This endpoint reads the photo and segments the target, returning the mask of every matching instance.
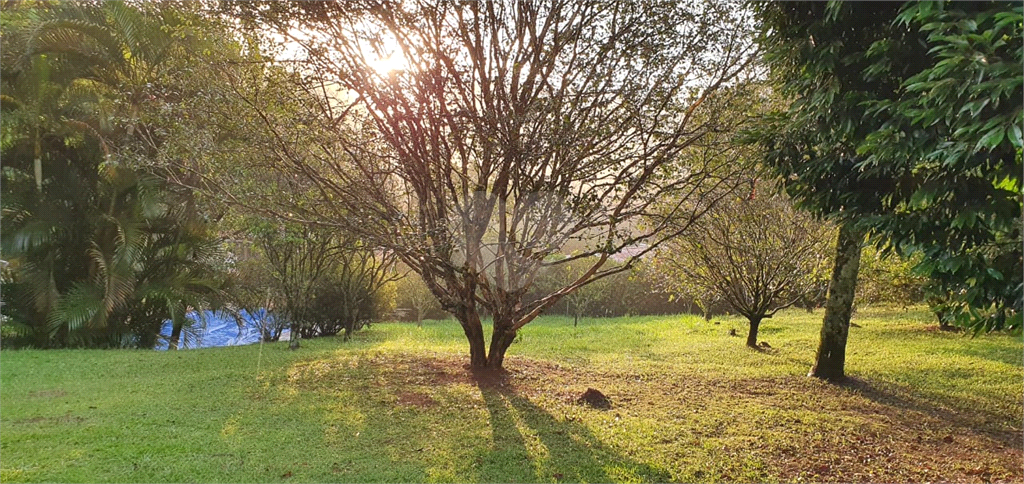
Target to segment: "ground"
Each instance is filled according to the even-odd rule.
[[[512,345],[505,372],[472,373],[457,324],[449,322],[375,325],[348,344],[334,338],[304,341],[302,350],[290,352],[285,344],[172,352],[124,351],[3,351],[0,360],[0,481],[105,481],[360,482],[364,481],[627,482],[670,481],[988,482],[1024,480],[1021,432],[1024,386],[1021,337],[995,334],[978,338],[938,331],[925,310],[869,309],[860,311],[850,337],[847,382],[836,386],[807,377],[822,313],[786,312],[765,323],[761,335],[772,347],[760,351],[744,347],[744,338],[729,336],[729,329],[743,329],[744,321],[733,317],[707,322],[688,316],[583,320],[575,329],[570,318],[547,317],[525,328],[521,342]],[[600,410],[577,402],[589,387],[608,396],[612,407]]]

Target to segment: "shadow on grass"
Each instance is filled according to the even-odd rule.
[[[481,480],[491,482],[525,481],[529,482],[554,481],[585,482],[666,482],[672,478],[668,471],[635,461],[610,448],[598,439],[585,424],[568,415],[556,417],[511,387],[495,384],[490,380],[478,381],[478,386],[486,403],[493,437],[493,448],[478,455],[477,459],[481,466]],[[515,469],[517,473],[510,475],[509,469]]]
[[[425,482],[429,481],[482,482],[663,482],[672,478],[668,471],[636,461],[599,439],[584,422],[571,415],[597,410],[565,409],[565,414],[541,406],[522,390],[552,368],[525,364],[512,371],[482,375],[465,368],[461,358],[439,356],[423,357],[387,354],[364,354],[337,358],[305,360],[294,364],[265,401],[260,401],[246,413],[249,437],[258,435],[251,416],[269,411],[273,418],[260,424],[259,433],[294,436],[315,453],[287,450],[276,457],[281,466],[271,466],[263,475],[282,476],[294,471],[294,479],[304,480]]]
[[[905,421],[909,427],[916,423],[916,415],[923,414],[941,420],[957,430],[967,433],[981,433],[1002,445],[1008,447],[1020,447],[1020,432],[1006,428],[1006,415],[980,408],[972,407],[966,402],[950,398],[929,397],[934,403],[921,398],[915,398],[910,390],[893,384],[880,384],[858,377],[848,376],[835,385],[852,390],[872,402],[892,408],[899,419]],[[909,410],[914,413],[905,412],[901,410]]]
[[[1001,348],[965,346],[965,347],[949,350],[957,354],[974,358],[980,358],[999,363],[1016,367],[1021,366],[1024,359],[1019,347],[1009,347]]]

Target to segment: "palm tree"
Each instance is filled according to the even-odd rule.
[[[5,12],[2,62],[3,156],[3,253],[12,261],[13,279],[5,282],[5,311],[38,346],[153,346],[164,319],[173,320],[176,341],[187,323],[186,312],[217,300],[219,284],[211,263],[215,244],[208,229],[191,210],[183,209],[162,180],[130,168],[118,156],[118,151],[146,154],[155,144],[141,120],[146,91],[159,81],[176,45],[174,10],[117,3],[77,4],[71,2],[20,6]]]

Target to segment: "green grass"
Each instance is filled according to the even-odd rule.
[[[729,328],[745,335],[745,324],[735,317],[713,324],[688,316],[587,319],[574,328],[570,318],[545,317],[526,327],[507,358],[508,379],[495,382],[476,380],[465,368],[467,345],[456,323],[377,324],[346,344],[335,338],[304,341],[300,351],[288,351],[285,343],[173,352],[137,351],[5,351],[0,354],[0,479],[4,481],[241,482],[484,481],[515,482],[778,481],[971,481],[1024,479],[1021,436],[1023,382],[1021,337],[1002,335],[971,337],[936,330],[929,313],[918,309],[868,308],[856,316],[848,348],[846,385],[830,385],[805,376],[814,356],[821,313],[785,312],[762,324],[761,338],[773,347],[763,353],[743,347],[744,338],[728,336]],[[590,386],[610,396],[614,407],[606,412],[573,403]]]

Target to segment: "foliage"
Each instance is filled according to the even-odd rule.
[[[829,263],[828,250],[835,231],[829,225],[793,208],[789,199],[782,195],[769,183],[762,182],[761,194],[752,190],[749,195],[722,200],[705,216],[694,223],[688,236],[675,239],[661,248],[658,259],[661,268],[672,279],[677,290],[706,304],[720,300],[750,321],[750,327],[747,344],[755,348],[758,328],[762,319],[770,318],[778,311],[803,301],[826,280]]]
[[[614,289],[625,290],[619,283],[628,278],[628,273],[621,272],[586,285],[567,295],[563,299],[566,314],[574,316],[574,326],[576,326],[580,317],[586,315],[599,315],[603,312],[607,315]],[[548,266],[538,275],[537,288],[540,292],[549,293],[571,284],[580,279],[592,265],[593,261],[586,259],[578,259],[561,264]],[[614,268],[614,262],[607,265]]]
[[[792,105],[757,135],[768,150],[765,161],[785,177],[787,190],[809,209],[850,220],[871,231],[878,246],[907,256],[922,253],[919,269],[955,297],[951,304],[959,322],[980,330],[1021,327],[1021,173],[1022,37],[1021,6],[1006,2],[948,3],[866,4],[835,2],[764,4],[760,9],[768,54],[766,58]]]
[[[278,320],[290,325],[291,347],[297,347],[299,338],[335,335],[344,330],[346,340],[363,325],[383,318],[393,305],[394,295],[386,292],[387,287],[396,277],[393,268],[393,256],[377,253],[338,231],[295,224],[263,222],[250,225],[250,235],[260,247],[259,257],[245,262],[246,271],[251,275],[247,281],[249,288],[241,291],[239,300],[251,304],[261,304],[259,285],[253,294],[252,283],[266,282],[263,304],[274,311]],[[280,336],[279,330],[264,337],[273,340]]]
[[[222,281],[216,276],[216,246],[209,225],[198,216],[189,193],[171,190],[161,180],[135,168],[130,162],[143,146],[155,141],[140,118],[151,88],[172,70],[165,56],[176,53],[183,19],[173,7],[162,10],[111,2],[95,4],[37,3],[5,6],[2,66],[3,122],[3,249],[14,270],[4,282],[6,320],[38,346],[154,346],[164,319],[174,321],[171,345],[176,347],[187,322],[186,311],[218,302]]]
[[[908,258],[893,254],[887,255],[876,248],[869,246],[863,249],[858,280],[856,299],[859,303],[868,304],[911,305],[923,303],[929,290],[929,279],[917,273],[916,267],[920,264],[921,254]]]
[[[396,282],[396,291],[397,297],[396,302],[398,309],[411,309],[411,315],[420,327],[424,318],[431,319],[441,319],[445,313],[430,290],[417,274],[408,272]]]
[[[671,291],[667,291],[652,267],[654,263],[646,258],[634,263],[632,269],[614,274],[587,285],[562,299],[547,310],[545,314],[562,314],[573,317],[574,323],[583,317],[616,317],[630,315],[675,314],[695,310],[693,301],[675,296]],[[527,298],[539,297],[576,280],[591,261],[578,260],[542,268],[538,274],[533,290],[541,295],[528,294]],[[612,268],[623,264],[614,260],[606,264]]]

